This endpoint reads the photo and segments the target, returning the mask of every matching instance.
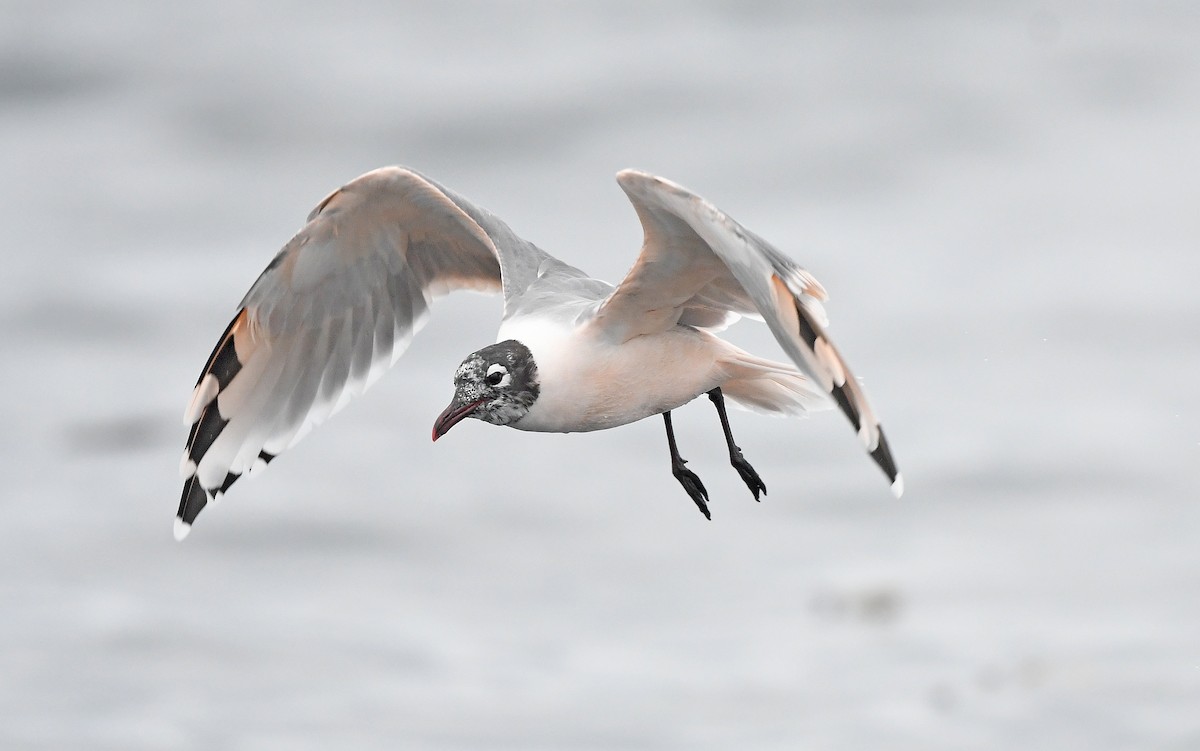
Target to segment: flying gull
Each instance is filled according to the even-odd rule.
[[[496,342],[467,356],[454,372],[454,398],[433,424],[434,441],[467,417],[528,431],[569,432],[608,429],[660,414],[666,427],[672,472],[701,512],[710,519],[708,491],[679,455],[670,412],[705,393],[716,407],[733,466],[757,500],[766,486],[733,440],[723,397],[753,410],[792,416],[838,405],[899,497],[904,487],[880,425],[858,381],[826,333],[825,290],[810,273],[705,200],[667,179],[628,169],[616,175],[643,225],[644,243],[636,263],[616,288],[564,263],[519,236],[494,215],[412,169],[389,166],[366,173],[325,197],[253,284],[202,370],[184,417],[190,429],[181,466],[184,485],[175,525],[175,538],[183,539],[205,504],[218,500],[242,475],[255,473],[366,389],[401,356],[437,297],[462,289],[503,293],[504,307]],[[714,334],[742,315],[765,321],[791,363],[774,362],[746,352]]]

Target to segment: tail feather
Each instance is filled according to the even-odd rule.
[[[723,394],[741,407],[766,414],[785,416],[803,416],[810,412],[828,410],[832,404],[827,394],[792,365],[762,359],[740,350],[736,350],[736,357],[725,365],[734,376],[722,385]]]

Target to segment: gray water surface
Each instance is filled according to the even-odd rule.
[[[1200,138],[1200,17],[1188,3],[871,3],[537,4],[253,3],[0,3],[0,198],[5,209],[0,362],[0,749],[1190,749],[1200,747],[1200,346]],[[459,359],[493,337],[500,302],[470,295],[445,301],[399,366],[367,395],[203,515],[185,544],[172,541],[184,407],[203,361],[249,284],[327,191],[371,167],[408,163],[493,210],[523,235],[598,276],[617,281],[634,259],[642,233],[612,174],[636,166],[686,184],[798,259],[830,289],[832,332],[882,414],[909,490],[898,502],[837,414],[793,422],[734,412],[734,434],[771,489],[758,505],[728,466],[715,416],[703,400],[676,413],[682,449],[713,495],[713,522],[704,521],[670,475],[660,420],[591,435],[545,436],[467,423],[435,446],[427,439]],[[732,333],[775,356],[761,330]]]

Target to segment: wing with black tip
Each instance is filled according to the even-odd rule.
[[[371,171],[330,194],[316,207],[299,233],[283,248],[250,289],[200,375],[184,418],[191,427],[181,465],[184,486],[176,521],[176,536],[182,538],[205,505],[221,497],[239,477],[261,468],[373,383],[403,352],[414,334],[423,326],[434,298],[460,289],[505,293],[506,303],[532,282],[548,256],[516,235],[491,214],[410,169],[391,167]]]
[[[638,261],[597,313],[593,323],[616,342],[683,324],[705,327],[706,322],[721,322],[723,315],[738,314],[762,318],[801,373],[826,391],[852,424],[865,448],[889,479],[895,496],[903,493],[903,481],[878,420],[860,384],[826,333],[825,290],[809,272],[699,196],[672,182],[646,173],[626,169],[617,175],[617,181],[629,197],[643,225],[645,240]]]

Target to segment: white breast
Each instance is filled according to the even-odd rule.
[[[540,388],[538,399],[524,418],[512,426],[524,430],[551,432],[581,432],[615,427],[676,408],[724,382],[728,375],[718,360],[730,346],[706,332],[678,327],[663,333],[638,337],[618,346],[593,335],[589,328],[526,317],[506,322],[499,331],[498,340],[517,339],[530,349],[538,369]]]

